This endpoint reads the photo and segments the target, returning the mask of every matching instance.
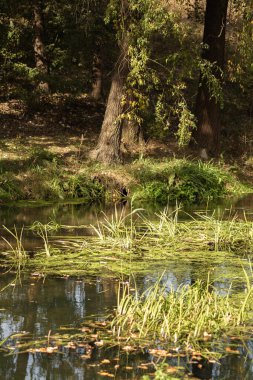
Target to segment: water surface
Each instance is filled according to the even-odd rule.
[[[119,277],[106,278],[99,276],[76,278],[42,278],[26,275],[21,284],[17,283],[15,287],[10,286],[0,293],[0,341],[16,332],[29,332],[31,338],[44,337],[57,331],[63,326],[76,329],[86,320],[103,321],[110,312],[116,307]],[[16,350],[12,355],[8,355],[4,352],[0,352],[0,379],[32,379],[52,380],[61,379],[108,379],[108,373],[112,375],[117,379],[139,379],[147,371],[143,369],[143,363],[147,365],[155,359],[147,350],[136,356],[129,354],[119,355],[117,349],[103,350],[95,350],[90,359],[82,358],[83,351],[79,349],[75,350],[67,350],[56,354],[34,353],[23,353],[18,355]],[[231,272],[237,273],[240,265],[232,258],[225,261],[215,260],[207,262],[201,257],[192,257],[187,260],[180,261],[176,259],[168,261],[164,267],[154,266],[150,272],[144,275],[139,274],[135,279],[141,292],[145,290],[161,276],[163,283],[168,291],[172,288],[176,289],[181,284],[192,284],[199,278],[205,279],[209,269],[217,289],[222,295],[227,293],[230,282]],[[54,220],[61,225],[82,227],[65,230],[67,234],[78,235],[91,234],[90,224],[96,224],[98,219],[103,217],[100,209],[94,207],[90,208],[80,204],[65,204],[61,203],[36,207],[30,205],[4,206],[0,207],[1,224],[11,228],[15,225],[19,231],[24,226],[30,226],[35,220],[44,223]],[[180,365],[184,367],[184,373],[190,373],[198,379],[219,379],[232,380],[253,379],[253,340],[248,339],[244,346],[236,342],[234,349],[240,351],[239,355],[228,355],[222,359],[220,363],[189,363],[186,357],[168,359],[171,365]],[[244,200],[222,203],[213,210],[220,215],[227,215],[232,212],[237,212],[243,219],[245,211],[250,219],[253,211],[253,196],[248,196]],[[25,232],[24,237],[24,244],[27,249],[37,249],[41,243],[37,236],[31,233]],[[13,276],[2,274],[0,278],[0,290],[13,281]],[[118,205],[118,211],[125,207],[124,212],[129,212],[130,206]],[[104,210],[107,214],[115,212],[114,206]],[[1,235],[6,237],[8,233],[1,228]],[[110,360],[108,364],[101,363],[104,358]],[[0,244],[0,248],[5,249],[3,240]],[[198,211],[205,210],[205,206],[198,208]],[[155,212],[151,208],[150,215]]]

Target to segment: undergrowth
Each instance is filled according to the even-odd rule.
[[[243,184],[224,166],[211,163],[196,162],[185,159],[156,160],[148,159],[140,159],[124,166],[116,165],[109,168],[104,166],[88,162],[85,165],[77,159],[67,163],[59,156],[41,148],[35,148],[28,152],[27,160],[18,168],[11,167],[7,170],[0,172],[0,200],[5,202],[9,200],[49,200],[83,198],[85,202],[91,202],[105,200],[118,200],[127,195],[133,200],[158,203],[166,205],[170,201],[175,201],[192,204],[204,202],[226,196],[239,194],[253,190]]]
[[[133,166],[134,173],[140,184],[140,188],[136,189],[134,196],[138,199],[149,201],[155,201],[159,203],[165,204],[169,201],[176,201],[187,203],[201,203],[231,194],[244,192],[248,190],[246,186],[242,185],[226,168],[210,163],[204,163],[200,161],[194,162],[185,159],[179,160],[176,159],[168,161],[162,161],[159,163],[149,160],[137,161]]]

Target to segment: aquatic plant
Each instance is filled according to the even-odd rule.
[[[47,223],[45,225],[38,221],[35,221],[29,228],[31,231],[40,232],[42,227],[43,227],[43,230],[50,232],[54,231],[54,232],[58,231],[61,227],[60,223],[59,225],[55,220],[51,220]]]
[[[171,239],[171,240],[175,239],[180,229],[179,230],[178,218],[181,207],[176,205],[173,211],[169,211],[169,207],[165,207],[161,212],[155,214],[156,218],[156,221],[150,219],[146,217],[141,216],[145,227],[147,228],[147,234],[148,236],[152,235],[162,239]]]
[[[194,284],[181,286],[176,290],[172,289],[168,292],[165,288],[159,281],[140,295],[136,288],[133,292],[128,284],[123,284],[119,291],[117,308],[115,316],[112,322],[112,327],[116,335],[120,336],[124,335],[137,337],[137,339],[145,338],[149,338],[153,340],[159,339],[161,341],[176,345],[182,345],[186,351],[191,349],[202,340],[220,337],[224,332],[228,333],[249,319],[248,312],[252,309],[253,287],[248,276],[245,271],[247,282],[244,299],[237,303],[235,297],[231,296],[228,289],[226,296],[221,296],[207,277],[206,283],[198,279]]]
[[[21,272],[27,262],[28,256],[23,246],[22,240],[24,228],[21,228],[20,233],[14,225],[14,231],[12,231],[3,225],[4,230],[9,233],[11,237],[14,241],[14,244],[2,236],[2,238],[10,249],[1,253],[5,258],[5,266],[7,263],[7,268],[8,268],[7,272],[14,269],[16,273],[16,277],[13,283],[20,282],[21,284]],[[2,291],[11,284],[8,284],[5,288],[0,290]]]
[[[156,370],[153,377],[153,375],[152,375],[152,379],[157,380],[178,380],[182,379],[182,373],[179,373],[183,370],[182,369],[181,367],[171,367],[167,364],[166,363],[162,363],[162,364],[156,366]],[[144,375],[142,378],[142,380],[150,380],[151,378],[149,375]],[[174,374],[173,376],[171,373],[172,371]]]
[[[6,242],[10,249],[6,254],[11,255],[13,260],[19,262],[27,259],[27,254],[23,246],[22,241],[23,234],[24,228],[21,228],[20,232],[19,233],[15,225],[14,227],[14,231],[12,231],[5,226],[3,226],[4,230],[8,232],[14,240],[15,244],[13,244],[8,240],[4,237],[1,238]]]
[[[120,211],[117,210],[117,207],[115,207],[115,211],[110,218],[104,213],[104,220],[98,222],[97,226],[92,225],[93,229],[101,241],[106,241],[114,245],[118,245],[124,248],[128,249],[132,247],[134,242],[137,238],[137,233],[135,223],[133,216],[138,213],[142,209],[134,209],[129,213],[125,214],[125,210],[123,209]]]
[[[112,216],[104,215],[104,219],[92,227],[95,234],[91,236],[60,236],[54,237],[53,233],[61,227],[58,223],[51,221],[46,224],[36,222],[28,228],[37,234],[43,241],[43,250],[38,249],[26,263],[26,269],[45,271],[51,274],[69,273],[73,274],[97,273],[104,270],[127,274],[150,270],[154,264],[162,267],[172,261],[181,259],[188,261],[192,259],[211,263],[232,260],[236,260],[235,254],[245,256],[253,253],[253,223],[249,221],[240,219],[235,215],[227,219],[215,216],[215,214],[207,212],[194,214],[191,218],[178,206],[174,209],[165,208],[162,212],[150,216],[142,209],[133,209],[129,212],[125,209],[120,210],[116,209]],[[1,265],[12,265],[12,259],[16,261],[11,248],[9,253],[5,255],[5,260],[1,260]],[[45,255],[50,260],[44,261]],[[184,220],[186,215],[189,220]]]

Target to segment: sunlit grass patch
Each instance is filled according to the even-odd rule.
[[[140,186],[134,189],[134,198],[149,201],[155,201],[165,205],[168,201],[177,201],[187,203],[201,203],[234,193],[237,194],[249,191],[249,188],[240,183],[228,169],[223,166],[216,165],[212,162],[206,163],[199,161],[192,161],[185,159],[176,159],[159,161],[150,159],[136,161],[132,164],[131,169],[135,177],[139,182]]]
[[[133,245],[138,239],[141,236],[137,232],[136,226],[137,228],[136,218],[134,221],[134,215],[137,215],[138,220],[138,213],[142,209],[134,209],[126,214],[123,209],[119,212],[115,206],[115,211],[110,218],[104,213],[104,220],[97,223],[97,226],[92,225],[93,229],[100,241],[108,243],[113,245],[113,246],[117,245],[123,248],[128,249],[132,249]]]
[[[246,280],[245,293],[244,298],[233,296],[229,290],[226,295],[220,295],[213,285],[210,281],[208,276],[206,282],[202,280],[197,280],[193,285],[182,285],[177,290],[173,289],[168,290],[158,282],[147,289],[144,293],[140,294],[136,288],[134,292],[128,284],[123,284],[119,291],[117,308],[115,314],[112,324],[113,330],[118,337],[126,335],[136,340],[146,338],[157,341],[183,347],[184,350],[191,350],[202,342],[222,337],[223,333],[228,334],[243,323],[250,321],[250,314],[253,310],[252,302],[253,300],[253,287],[249,278],[245,271]]]

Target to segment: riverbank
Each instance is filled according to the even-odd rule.
[[[124,197],[163,204],[173,201],[196,203],[206,202],[224,196],[238,195],[253,191],[253,184],[250,155],[237,159],[236,163],[228,158],[213,162],[199,162],[189,149],[183,151],[178,149],[172,134],[162,141],[149,139],[143,146],[129,150],[123,145],[122,159],[125,165],[113,165],[108,167],[89,161],[89,153],[96,143],[103,117],[104,104],[97,103],[84,96],[76,97],[53,95],[36,100],[31,104],[16,99],[0,104],[0,202],[23,200],[52,200],[82,199],[84,203],[115,201]]]
[[[76,199],[88,204],[96,202],[111,202],[127,198],[138,201],[153,202],[164,205],[171,201],[194,204],[205,203],[222,197],[237,196],[253,191],[251,183],[245,176],[243,180],[239,179],[241,173],[240,169],[219,163],[204,163],[200,161],[183,158],[146,158],[140,157],[125,164],[108,167],[97,164],[71,154],[66,157],[56,153],[50,147],[45,149],[43,145],[29,148],[19,141],[6,153],[1,153],[8,158],[0,160],[0,203],[22,200],[53,201]]]

